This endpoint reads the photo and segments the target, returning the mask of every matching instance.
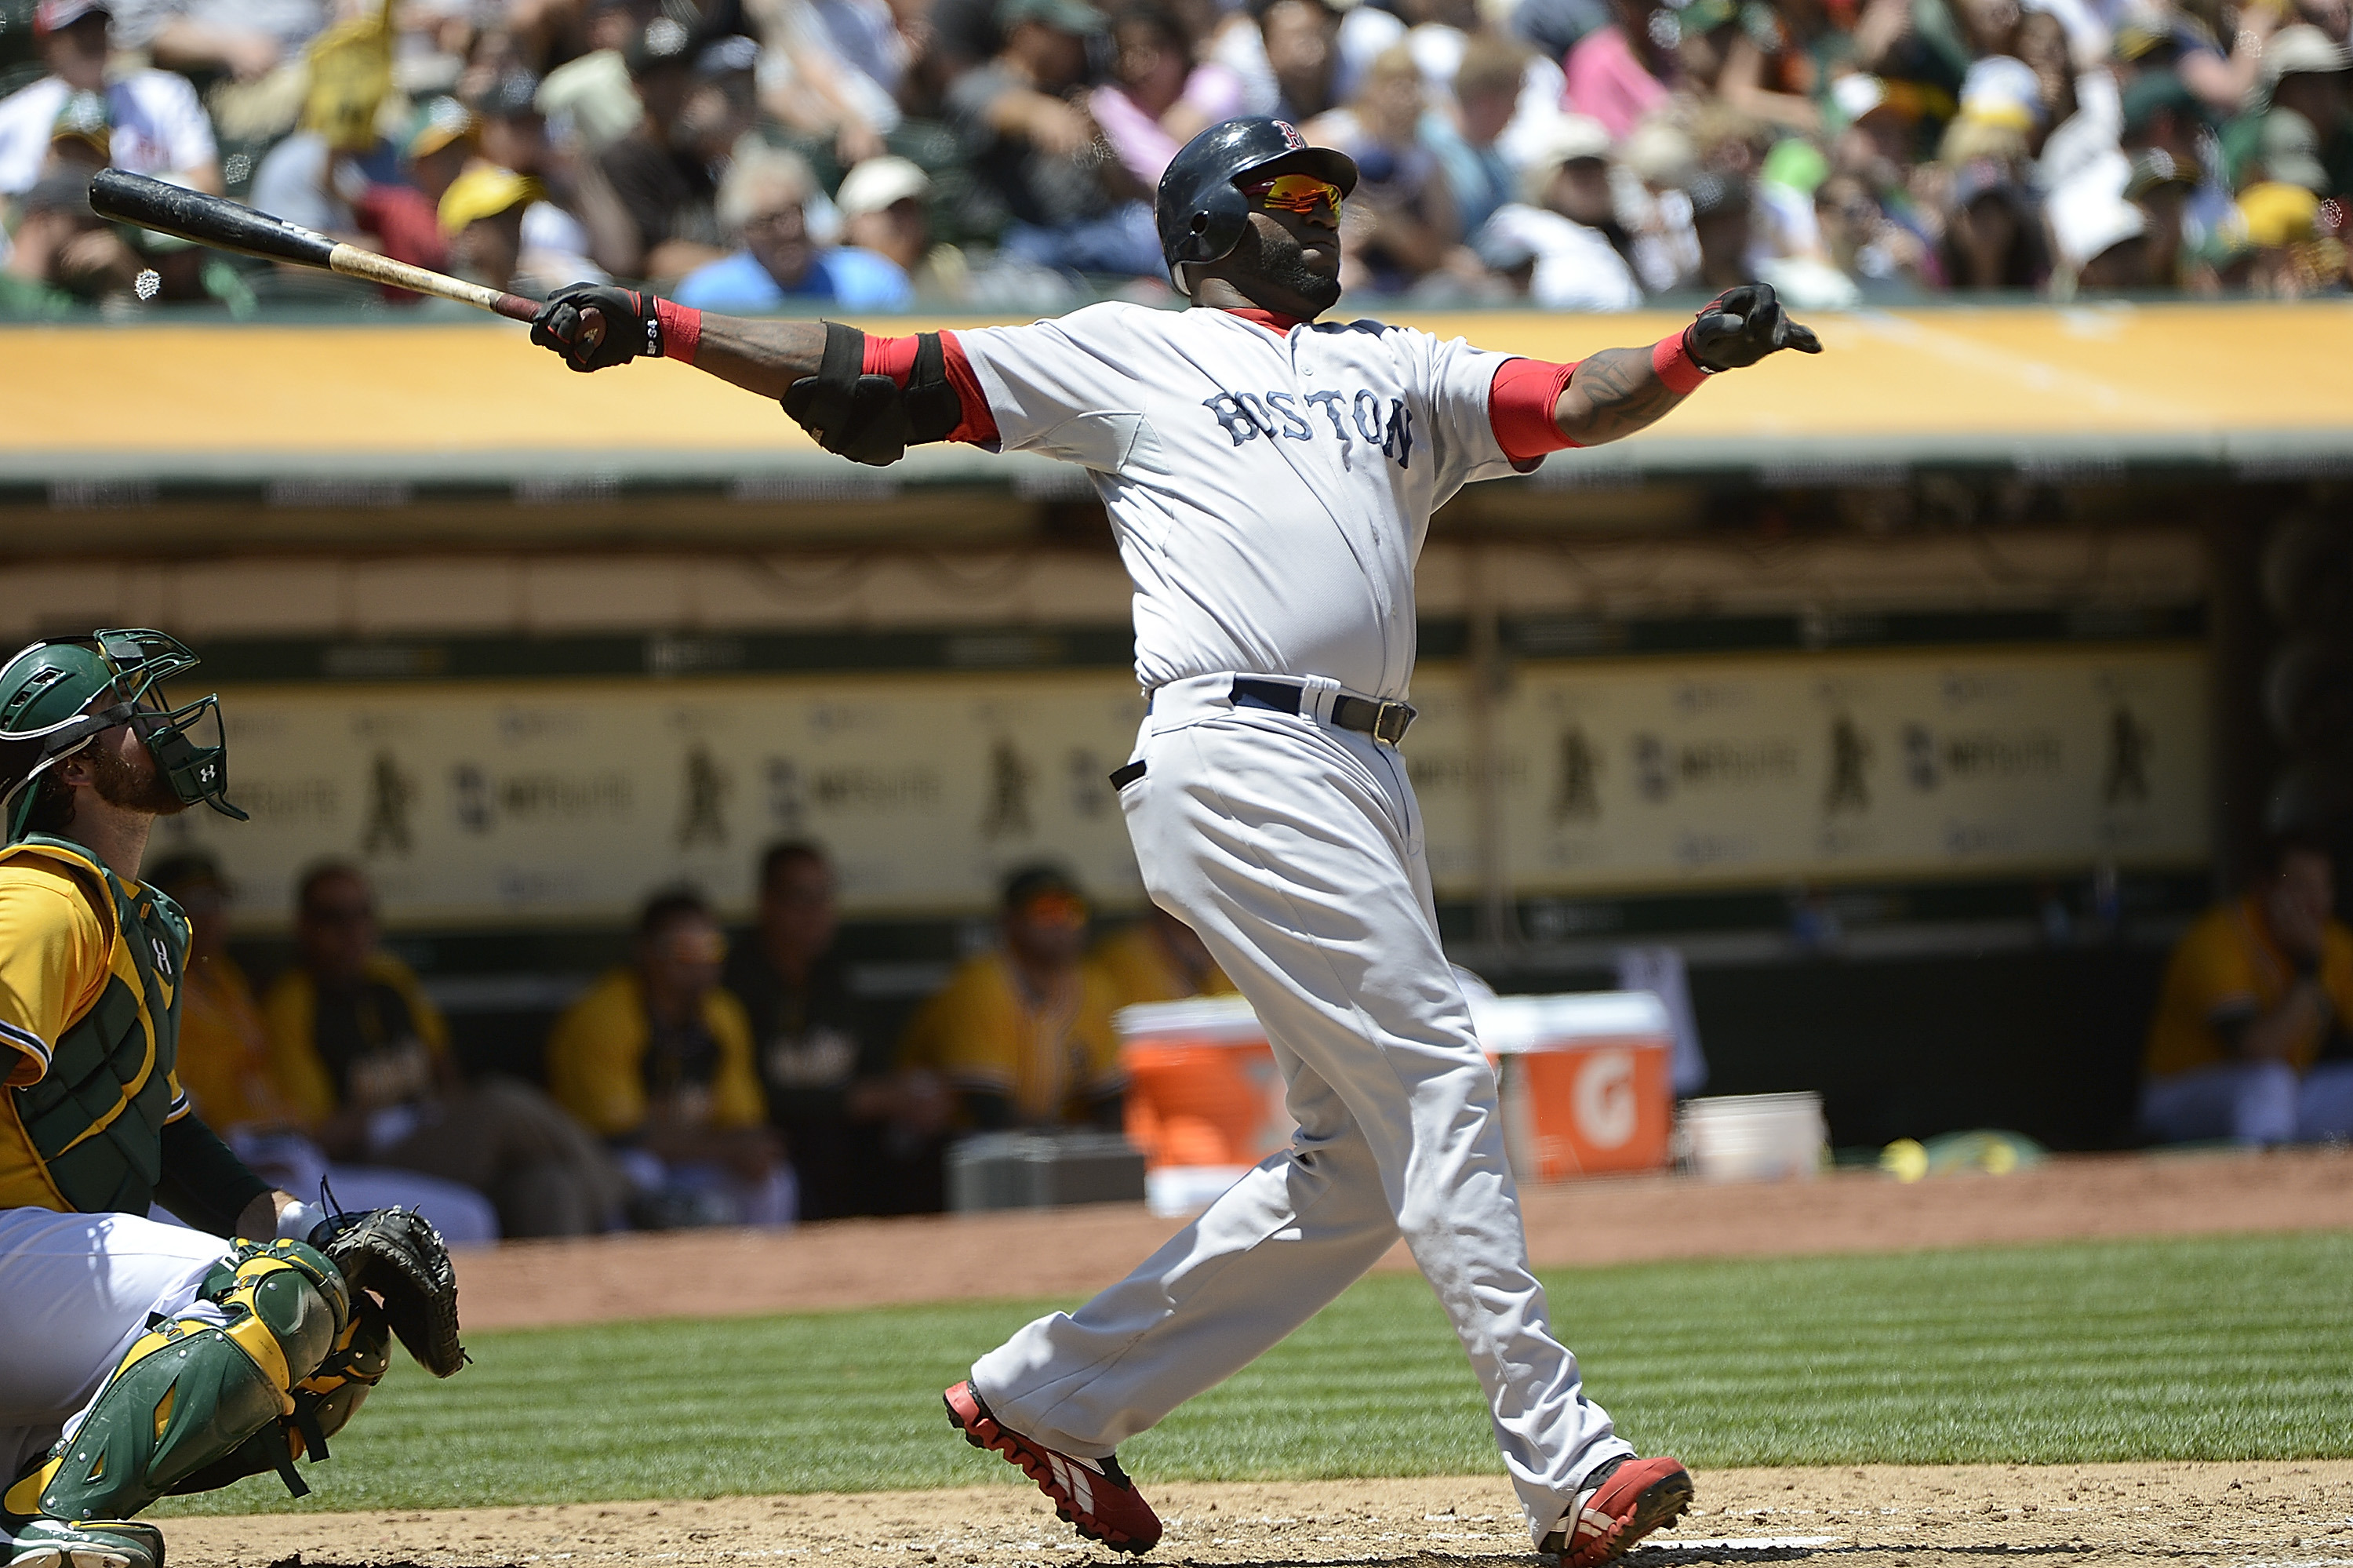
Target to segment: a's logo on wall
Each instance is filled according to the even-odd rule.
[[[767,813],[774,831],[789,838],[806,832],[807,792],[800,769],[791,758],[770,757],[765,765]]]
[[[989,780],[987,803],[979,830],[983,839],[991,841],[1008,836],[1026,836],[1032,832],[1029,795],[1034,780],[1034,771],[1008,739],[999,739],[992,747],[988,764]]]
[[[1831,779],[1823,801],[1827,814],[1868,810],[1870,802],[1867,775],[1871,754],[1870,743],[1850,715],[1840,715],[1832,723],[1831,736]]]
[[[723,812],[727,784],[724,774],[707,746],[699,742],[690,747],[685,758],[684,802],[676,841],[680,849],[690,849],[704,843],[723,847],[728,839]]]
[[[406,857],[414,845],[409,818],[416,800],[416,786],[401,768],[389,748],[376,751],[370,766],[366,818],[361,845],[363,856],[371,857],[386,853]]]
[[[1551,804],[1551,819],[1556,822],[1598,820],[1601,810],[1598,787],[1599,756],[1581,726],[1571,726],[1561,734],[1558,751],[1558,776]]]
[[[2154,738],[2150,728],[2120,702],[2114,707],[2110,715],[2108,747],[2102,788],[2103,805],[2109,807],[2146,803],[2151,798],[2147,771]]]

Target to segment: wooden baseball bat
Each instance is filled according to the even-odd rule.
[[[93,176],[89,192],[92,207],[100,216],[170,234],[223,250],[327,270],[350,277],[467,304],[521,322],[530,322],[541,308],[538,302],[512,293],[469,282],[343,243],[231,200],[111,167]]]

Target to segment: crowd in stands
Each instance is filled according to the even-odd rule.
[[[945,1146],[969,1132],[1123,1126],[1124,1088],[1112,1015],[1122,1006],[1232,990],[1188,928],[1158,913],[1090,945],[1095,923],[1078,886],[1050,865],[1020,869],[1005,885],[997,944],[962,964],[903,1030],[887,1031],[852,988],[836,948],[838,921],[833,869],[817,845],[795,841],[771,849],[761,863],[756,924],[733,944],[708,905],[691,890],[658,893],[640,910],[628,962],[598,979],[552,1024],[539,1081],[460,1071],[445,1022],[412,970],[381,945],[372,887],[359,867],[337,861],[313,867],[296,889],[293,961],[258,993],[228,950],[226,888],[218,867],[200,853],[171,857],[148,878],[187,909],[193,927],[176,1070],[194,1105],[255,1168],[290,1192],[317,1192],[321,1178],[347,1207],[408,1203],[429,1214],[456,1243],[712,1224],[767,1224],[942,1208]]]
[[[1172,153],[1198,130],[1233,113],[1280,113],[1356,159],[1363,181],[1345,207],[1346,285],[1360,299],[1616,310],[1763,279],[1814,311],[1955,291],[2304,294],[2344,289],[2353,149],[2347,0],[0,0],[0,311],[40,314],[160,299],[238,312],[345,285],[244,264],[98,220],[82,192],[103,164],[236,195],[270,212],[414,261],[531,292],[577,280],[646,279],[692,304],[732,311],[1054,310],[1102,293],[1168,301],[1149,201]]]

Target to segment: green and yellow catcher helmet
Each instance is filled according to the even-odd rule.
[[[0,820],[8,843],[24,836],[41,776],[59,760],[86,747],[98,734],[120,725],[133,725],[178,798],[190,806],[200,801],[226,815],[244,821],[248,814],[227,802],[225,739],[215,694],[174,710],[164,701],[161,683],[196,666],[198,656],[174,638],[152,629],[118,629],[32,643],[0,667]]]

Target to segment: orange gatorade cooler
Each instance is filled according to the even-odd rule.
[[[1114,1016],[1128,1084],[1124,1110],[1125,1136],[1146,1156],[1148,1201],[1155,1213],[1175,1214],[1198,1211],[1257,1161],[1286,1145],[1295,1127],[1284,1109],[1283,1087],[1262,1029],[1246,1001],[1236,995],[1142,1004],[1123,1009]]]
[[[1650,1170],[1668,1163],[1672,1113],[1671,1021],[1663,1002],[1648,991],[1479,998],[1472,1001],[1473,1022],[1487,1050],[1498,1059],[1507,1145],[1514,1172],[1525,1181],[1552,1181],[1582,1175]]]

